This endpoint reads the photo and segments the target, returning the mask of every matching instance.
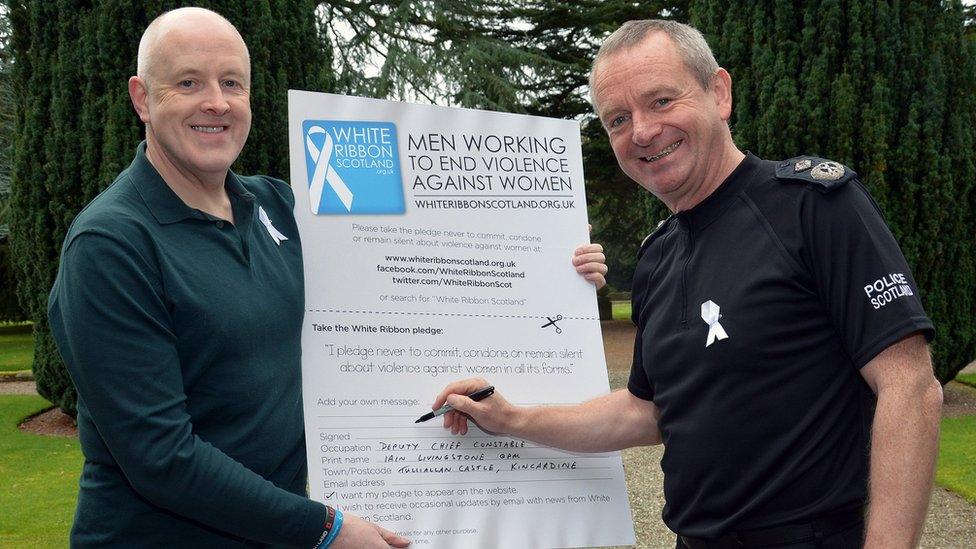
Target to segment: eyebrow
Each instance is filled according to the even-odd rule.
[[[597,113],[597,114],[602,126],[607,127],[608,118],[613,116],[622,111],[621,109],[608,109]]]
[[[672,97],[678,96],[682,93],[681,90],[675,87],[666,85],[650,89],[640,94],[639,99],[644,100],[653,97],[663,96]],[[630,111],[628,109],[612,108],[599,113],[598,116],[602,123],[609,117],[613,116],[617,113]]]
[[[197,77],[202,75],[206,72],[192,67],[188,67],[184,68],[178,69],[173,73],[173,78],[180,79],[187,77]],[[221,77],[230,76],[246,79],[248,74],[234,69],[226,72],[221,73]]]
[[[681,91],[677,88],[670,86],[662,86],[653,88],[640,95],[642,99],[646,98],[650,96],[659,96],[663,95],[668,96],[673,96],[680,95]]]

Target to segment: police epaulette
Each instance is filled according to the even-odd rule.
[[[856,178],[857,174],[849,168],[837,162],[821,158],[809,156],[800,156],[778,163],[776,169],[776,177],[781,180],[800,181],[810,184],[821,192],[826,193],[842,186],[852,179]]]

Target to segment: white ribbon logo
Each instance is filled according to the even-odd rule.
[[[727,334],[719,322],[721,317],[720,308],[717,304],[710,300],[701,304],[701,317],[709,326],[709,330],[707,335],[706,348],[716,341],[728,338]]]
[[[330,163],[333,151],[334,143],[331,135],[327,133],[325,129],[319,126],[311,126],[308,131],[306,137],[306,147],[314,162],[316,168],[310,181],[310,205],[313,213],[318,214],[325,182],[327,181],[347,210],[351,211],[353,194],[335,170]],[[312,135],[324,134],[325,139],[322,150],[317,148],[312,139]]]
[[[276,244],[280,246],[281,241],[289,240],[288,238],[275,228],[264,209],[259,206],[258,211],[260,221],[264,224],[268,232]]]

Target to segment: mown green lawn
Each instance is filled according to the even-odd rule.
[[[28,370],[31,368],[33,359],[33,334],[29,332],[27,333],[0,333],[0,371],[9,371]]]
[[[616,320],[631,320],[631,301],[612,301],[612,317]]]
[[[955,380],[964,383],[973,387],[976,387],[976,374],[957,374]]]
[[[939,458],[936,477],[937,483],[961,495],[976,505],[976,416],[962,416],[943,419],[941,425],[941,434]]]
[[[77,438],[39,436],[22,433],[17,426],[22,419],[51,405],[39,396],[17,395],[0,395],[0,548],[66,548],[78,490],[78,478],[83,463]]]

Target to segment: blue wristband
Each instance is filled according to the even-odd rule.
[[[339,534],[343,521],[343,515],[340,509],[335,509],[335,519],[333,525],[328,534],[321,544],[319,545],[317,549],[327,549]]]

